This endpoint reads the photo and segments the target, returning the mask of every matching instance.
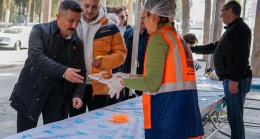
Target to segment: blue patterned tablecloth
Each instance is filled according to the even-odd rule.
[[[138,97],[125,101],[106,107],[83,114],[57,122],[48,124],[13,135],[5,138],[6,139],[49,139],[53,138],[58,139],[144,139],[143,117],[141,97]],[[224,94],[221,82],[217,81],[210,80],[205,78],[202,78],[197,80],[199,100],[199,106],[202,114],[202,118],[209,112],[215,109],[219,105],[223,103]],[[114,124],[109,122],[109,120],[115,113],[119,114],[122,113],[126,113],[130,118],[130,122],[123,124]]]

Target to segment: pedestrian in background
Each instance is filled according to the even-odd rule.
[[[191,33],[186,33],[188,34],[183,35],[183,38],[187,44],[187,45],[191,47],[192,46],[196,45],[198,42],[198,40],[195,34]]]
[[[119,23],[119,29],[121,33],[122,36],[124,36],[124,32],[129,28],[126,28],[131,26],[126,26],[125,24],[127,20],[126,12],[122,6],[116,6],[118,7],[113,7],[112,9],[114,13],[118,16],[120,22]]]
[[[235,1],[228,1],[223,7],[221,11],[221,16],[223,23],[228,25],[224,27],[226,30],[218,42],[209,44],[208,45],[191,47],[192,51],[198,54],[210,54],[214,53],[214,63],[215,71],[217,75],[223,82],[225,96],[225,100],[227,105],[227,111],[228,121],[230,125],[231,131],[231,139],[245,139],[245,131],[243,117],[243,108],[245,100],[246,95],[250,90],[251,83],[252,79],[252,72],[251,67],[249,64],[249,59],[251,39],[251,31],[247,24],[242,21],[244,20],[240,17],[241,13],[241,7],[239,3]]]
[[[183,35],[183,38],[188,46],[190,47],[194,47],[194,44],[195,46],[198,42],[198,40],[195,34],[191,33],[186,33],[188,34]],[[202,68],[201,66],[197,61],[193,60],[194,66],[194,68],[196,71]]]
[[[125,17],[125,21],[123,25],[124,26],[126,27],[126,31],[127,30],[131,28],[134,28],[129,24],[128,20],[130,19],[128,19],[129,15],[129,12],[127,8],[128,7],[122,6],[123,10],[124,8],[126,19]]]

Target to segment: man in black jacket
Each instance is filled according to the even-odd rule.
[[[221,80],[223,80],[224,91],[226,100],[228,120],[230,125],[231,131],[231,139],[245,139],[245,134],[243,118],[243,107],[245,100],[246,93],[250,91],[251,82],[252,78],[252,73],[251,68],[249,64],[249,59],[251,39],[251,32],[248,26],[243,21],[240,17],[241,11],[241,7],[239,3],[235,1],[230,1],[224,5],[221,11],[221,16],[223,23],[227,25],[225,28],[226,30],[219,41],[219,42],[210,44],[203,46],[199,46],[191,47],[192,51],[199,54],[209,54],[214,53],[214,64],[216,73]]]
[[[61,2],[57,15],[56,14],[57,19],[51,22],[35,25],[32,30],[30,35],[29,42],[28,58],[26,59],[24,67],[21,72],[18,81],[15,86],[10,98],[12,107],[17,111],[17,132],[21,132],[28,129],[33,128],[37,126],[38,118],[42,112],[43,122],[45,124],[61,120],[67,118],[71,109],[78,109],[83,105],[82,100],[84,93],[85,84],[84,84],[86,73],[83,50],[83,43],[77,36],[75,32],[81,17],[82,10],[79,4],[73,0],[65,0]]]

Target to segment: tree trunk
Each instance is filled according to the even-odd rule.
[[[189,17],[190,11],[189,4],[189,0],[182,0],[182,10],[183,8],[182,15],[182,35],[189,33]]]
[[[40,23],[43,23],[43,19],[44,5],[44,0],[42,0],[41,3],[41,8],[40,19]]]
[[[6,0],[6,8],[5,21],[6,23],[9,22],[10,16],[10,0]]]
[[[260,1],[257,1],[256,17],[255,21],[254,36],[253,45],[252,58],[253,76],[256,77],[260,77],[260,60],[259,62],[260,56]]]
[[[221,35],[222,29],[222,21],[220,17],[220,12],[225,2],[225,0],[216,0],[216,6],[215,15],[214,19],[215,17],[214,24],[213,38],[212,42],[215,42],[219,40]],[[214,66],[213,60],[213,56],[212,54],[211,59],[210,65],[211,69],[215,69]]]
[[[34,0],[33,3],[33,21],[31,22],[35,23],[36,21],[35,22],[36,18],[36,6],[37,0]]]
[[[220,14],[220,12],[225,2],[225,0],[217,0],[216,9],[215,16],[214,27],[213,42],[215,42],[219,40],[221,35],[222,29],[222,21],[220,17],[221,12]]]
[[[134,14],[133,9],[133,0],[129,0],[128,5],[128,24],[132,24],[131,25],[133,24],[133,12]]]
[[[211,17],[211,0],[205,0],[205,7],[204,16],[204,20],[203,35],[203,42],[204,46],[205,44],[209,44],[210,42],[210,23],[211,19],[210,21]],[[207,55],[203,55],[203,60],[207,60],[208,56]]]
[[[3,17],[4,10],[4,5],[3,7],[4,3],[4,0],[0,0],[0,22],[4,21],[3,20],[4,15]]]
[[[51,7],[52,3],[52,0],[43,0],[43,6],[42,4],[43,10],[42,8],[43,12],[43,22],[49,22],[51,19],[51,9],[52,5]]]
[[[101,1],[106,7],[106,0],[101,0]]]
[[[31,0],[28,0],[27,14],[27,18],[26,22],[27,26],[30,21],[30,17],[31,5]]]

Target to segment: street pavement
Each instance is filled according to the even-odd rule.
[[[26,58],[27,58],[27,49],[21,49],[20,51],[16,51],[7,49],[0,48],[0,69],[7,68],[12,68],[20,66],[23,66],[24,63]]]
[[[260,91],[255,90],[255,91],[248,94],[247,97],[245,104],[244,116],[246,136],[246,139],[260,139]],[[10,106],[9,97],[0,97],[0,138],[2,138],[16,133],[16,111],[12,108]],[[27,53],[25,49],[23,53],[18,55],[14,52],[11,52],[11,54],[3,55],[0,51],[0,69],[7,68],[5,69],[21,66],[19,67],[23,66],[25,60],[27,56]],[[225,110],[221,113],[220,120],[218,125],[220,128],[220,132],[216,132],[211,138],[212,139],[226,139],[231,138],[227,136],[230,135],[230,131],[229,126],[226,119]],[[209,123],[204,126],[205,135],[206,139],[212,132],[214,128],[213,128],[212,124]],[[205,67],[205,62],[203,61],[199,61],[203,68],[199,70],[196,74],[198,76],[203,76],[203,72]],[[38,125],[38,126],[42,125],[42,118],[40,118]],[[196,59],[202,57],[198,56],[195,56]],[[14,58],[9,58],[11,57],[16,57]]]

